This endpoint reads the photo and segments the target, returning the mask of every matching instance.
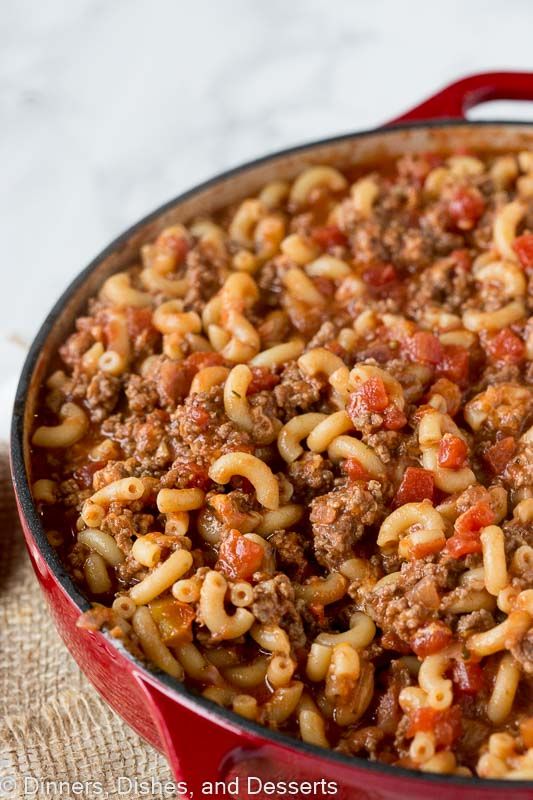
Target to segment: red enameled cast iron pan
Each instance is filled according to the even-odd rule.
[[[11,456],[13,477],[21,522],[32,564],[60,634],[74,658],[105,701],[144,738],[167,755],[177,781],[186,781],[190,797],[201,797],[202,782],[241,776],[239,797],[281,796],[277,794],[255,794],[259,781],[251,782],[252,794],[247,794],[245,776],[277,781],[333,781],[337,787],[336,797],[363,800],[397,800],[401,798],[426,798],[430,792],[445,800],[497,800],[506,791],[516,800],[533,799],[533,782],[490,781],[424,774],[345,756],[298,742],[239,717],[194,694],[167,675],[153,671],[127,653],[121,644],[104,633],[90,633],[76,627],[77,618],[90,606],[69,577],[46,538],[31,497],[28,474],[29,466],[28,441],[38,390],[51,357],[70,330],[73,321],[105,278],[133,261],[140,245],[151,239],[167,225],[210,212],[253,193],[272,178],[292,178],[307,165],[327,163],[339,166],[376,161],[410,152],[462,148],[505,151],[533,148],[533,125],[514,122],[468,122],[464,117],[466,110],[483,101],[496,99],[533,100],[533,73],[504,73],[477,74],[454,83],[384,128],[342,136],[286,150],[234,169],[201,185],[167,203],[116,239],[74,280],[47,317],[30,349],[17,390],[13,419]],[[319,791],[315,796],[333,796]],[[301,796],[310,796],[303,788]]]

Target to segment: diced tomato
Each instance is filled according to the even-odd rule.
[[[457,706],[453,706],[443,711],[439,711],[428,706],[424,706],[409,713],[409,725],[405,734],[407,738],[412,738],[419,732],[430,732],[434,734],[435,738],[435,743],[437,747],[447,748],[458,738],[460,737],[462,732],[461,715],[461,709]]]
[[[457,470],[461,468],[465,465],[468,455],[468,448],[464,440],[459,437],[449,434],[444,434],[443,439],[439,442],[437,460],[440,467]]]
[[[199,488],[205,490],[209,484],[210,480],[207,470],[194,462],[189,462],[184,470],[188,472],[187,488]]]
[[[157,388],[162,401],[166,405],[174,405],[180,400],[186,397],[189,391],[194,373],[184,362],[178,362],[170,360],[162,363],[159,368],[157,379]]]
[[[449,555],[457,559],[470,554],[482,552],[482,548],[478,532],[478,535],[472,534],[465,536],[454,535],[447,540],[445,548]]]
[[[384,382],[378,375],[370,378],[366,381],[354,392],[350,396],[347,409],[349,416],[351,407],[355,411],[372,412],[378,413],[385,410],[389,404],[389,399]]]
[[[486,501],[480,500],[457,518],[454,527],[455,532],[460,536],[478,532],[483,528],[494,523],[495,519],[494,511]]]
[[[311,235],[312,240],[323,250],[328,250],[337,246],[346,246],[348,241],[346,235],[335,225],[325,225],[327,226],[318,227],[314,229]]]
[[[152,312],[151,308],[143,307],[128,307],[126,310],[126,323],[129,336],[134,341],[142,334],[146,332],[149,334],[150,338],[155,339],[159,334],[152,323]],[[106,325],[104,332],[109,336],[113,325],[117,322],[112,319]]]
[[[517,364],[524,360],[525,354],[525,345],[522,339],[518,336],[509,328],[504,328],[495,335],[488,339],[484,343],[484,347],[490,359],[495,362],[502,362],[510,364]]]
[[[194,374],[205,367],[223,365],[224,360],[220,353],[210,352],[196,352],[191,354],[184,360],[183,365],[187,368],[193,370]]]
[[[432,472],[423,468],[413,467],[407,467],[404,474],[402,481],[396,493],[394,500],[394,505],[397,506],[412,502],[420,502],[425,499],[433,500],[434,490],[434,477]]]
[[[384,427],[388,430],[399,430],[407,424],[407,418],[403,412],[394,404],[390,404],[383,412],[384,422]]]
[[[347,458],[343,464],[343,469],[352,481],[356,481],[360,480],[365,481],[369,480],[369,475],[361,463],[355,458]]]
[[[312,281],[316,288],[322,296],[326,298],[330,298],[334,296],[335,290],[335,284],[333,280],[329,278],[321,276],[313,277]]]
[[[217,566],[228,578],[235,580],[245,580],[250,578],[261,566],[264,556],[264,551],[261,546],[242,535],[233,528],[220,545]]]
[[[175,646],[185,643],[191,642],[193,638],[192,629],[192,624],[195,618],[195,611],[189,604],[178,601],[172,598],[165,598],[152,601],[149,605],[151,614],[159,630],[162,640],[166,645]]]
[[[431,540],[414,544],[409,544],[408,549],[408,559],[411,560],[421,559],[439,552],[443,549],[443,541],[439,538],[435,538]]]
[[[438,377],[446,378],[460,386],[464,386],[468,380],[469,366],[469,354],[467,349],[459,345],[448,344],[442,346],[442,358],[436,366],[436,373]]]
[[[449,644],[453,636],[451,629],[444,623],[440,621],[435,621],[425,625],[417,631],[411,640],[411,646],[414,652],[418,657],[423,658],[438,652]]]
[[[479,664],[475,662],[459,659],[454,662],[452,669],[452,681],[460,692],[470,695],[476,695],[483,687],[483,671]]]
[[[475,187],[460,187],[454,193],[449,202],[448,209],[449,214],[456,227],[462,230],[471,230],[483,214],[485,207],[485,202],[480,192]]]
[[[459,249],[452,252],[450,256],[454,261],[457,269],[463,272],[470,272],[472,265],[472,258],[468,250],[464,249]]]
[[[409,355],[414,362],[422,362],[436,365],[442,360],[442,347],[437,337],[430,333],[425,331],[417,331],[406,343],[407,351]]]
[[[526,233],[516,238],[513,243],[513,247],[518,257],[521,264],[525,269],[529,269],[533,268],[533,234]]]
[[[174,232],[172,228],[167,231],[163,231],[157,238],[155,244],[157,249],[171,254],[175,258],[178,263],[182,261],[187,253],[190,245],[184,237]]]
[[[93,485],[93,477],[96,472],[105,467],[106,463],[105,461],[88,461],[76,469],[73,473],[73,478],[80,484],[82,488],[91,488]]]
[[[402,639],[391,629],[390,629],[383,633],[380,642],[381,646],[386,650],[392,650],[406,655],[411,653],[410,645]]]
[[[440,378],[429,388],[428,397],[430,398],[437,394],[441,395],[445,399],[447,406],[447,413],[451,416],[455,415],[459,409],[461,404],[461,391],[458,386],[447,378]]]
[[[380,264],[368,268],[364,271],[362,276],[364,281],[370,286],[376,288],[381,288],[397,281],[398,275],[395,267],[391,264]]]
[[[324,348],[329,351],[342,358],[346,355],[346,351],[344,347],[336,340],[332,340],[324,344]]]
[[[482,549],[480,538],[481,529],[491,524],[495,521],[495,515],[488,503],[484,501],[480,501],[459,516],[455,522],[454,529],[454,535],[447,540],[445,549],[453,558],[460,558],[466,555],[474,553],[480,553]]]
[[[517,445],[514,437],[505,437],[497,442],[488,449],[484,455],[484,459],[494,474],[498,475],[502,473],[508,463],[515,453]]]
[[[247,390],[247,395],[254,394],[264,390],[270,390],[279,383],[280,378],[267,367],[251,367],[252,379]]]
[[[192,405],[189,410],[190,417],[197,426],[197,427],[201,429],[207,426],[211,418],[209,413],[206,409],[201,407],[197,405]]]

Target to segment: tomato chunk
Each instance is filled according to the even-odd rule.
[[[370,477],[365,469],[358,459],[354,458],[347,458],[343,464],[343,469],[352,481],[356,481],[360,480],[367,481]]]
[[[513,247],[518,257],[521,264],[525,269],[529,269],[533,268],[533,234],[526,233],[516,238],[513,243]]]
[[[492,472],[496,475],[501,474],[515,453],[516,449],[516,442],[512,436],[506,436],[505,439],[501,439],[490,447],[483,457]]]
[[[450,257],[454,260],[456,268],[463,272],[469,272],[472,266],[472,258],[468,250],[464,249],[460,249],[452,252]]]
[[[407,341],[407,349],[410,356],[413,361],[426,363],[436,365],[441,361],[442,355],[442,347],[437,337],[430,333],[425,331],[419,331]]]
[[[487,502],[480,501],[459,516],[455,522],[454,529],[454,535],[447,540],[445,549],[453,558],[460,558],[466,555],[474,553],[480,553],[482,549],[480,538],[481,529],[491,524],[495,521],[495,514]]]
[[[471,230],[476,224],[482,215],[485,209],[485,202],[479,190],[473,187],[460,187],[454,193],[449,201],[448,210],[451,219],[457,228],[461,230]]]
[[[462,734],[461,711],[458,706],[453,706],[443,711],[439,711],[430,707],[424,706],[409,713],[409,725],[405,734],[407,738],[412,738],[419,732],[432,732],[435,737],[435,743],[437,747],[447,748]]]
[[[411,467],[407,467],[404,474],[402,481],[396,493],[393,505],[398,506],[413,502],[420,502],[425,499],[433,500],[434,490],[434,477],[432,472],[423,468]]]
[[[206,367],[222,365],[224,361],[223,357],[218,353],[212,352],[196,352],[191,354],[184,360],[183,365],[187,368],[194,370],[194,373]]]
[[[189,604],[178,601],[172,598],[164,598],[152,601],[149,605],[150,611],[153,618],[158,627],[162,640],[167,645],[174,646],[192,641],[193,637],[192,630],[192,624],[195,618],[195,612]]]
[[[247,395],[254,394],[263,390],[270,390],[279,383],[280,379],[276,374],[266,367],[251,367],[252,379],[247,390]]]
[[[502,362],[510,364],[518,364],[524,360],[526,350],[525,345],[521,338],[514,333],[510,328],[504,328],[483,343],[488,356],[493,362]]]
[[[368,268],[364,271],[362,276],[364,281],[370,286],[376,288],[381,288],[395,282],[398,278],[397,272],[395,268],[392,264],[380,264]]]
[[[263,561],[264,552],[261,546],[242,535],[233,528],[220,545],[217,566],[228,578],[242,580],[249,579],[260,568]]]
[[[454,470],[462,468],[466,462],[468,454],[468,448],[464,440],[459,437],[449,434],[445,434],[439,443],[437,459],[439,466]]]
[[[473,533],[478,532],[483,528],[494,523],[495,519],[494,511],[486,501],[480,500],[457,518],[454,527],[455,532],[459,535],[467,535]]]
[[[325,225],[314,229],[311,235],[312,240],[325,251],[337,246],[346,246],[348,242],[346,235],[335,225]]]
[[[384,427],[388,430],[399,430],[407,424],[407,419],[404,413],[394,404],[390,404],[383,412],[384,422]]]
[[[351,410],[357,415],[357,412],[374,412],[379,413],[385,410],[389,404],[389,399],[384,382],[379,376],[374,376],[365,381],[356,391],[351,394],[346,412],[352,417]]]
[[[483,687],[484,682],[482,669],[478,663],[459,659],[454,662],[452,670],[452,680],[457,689],[464,694],[472,695],[476,695]]]
[[[415,654],[421,658],[425,658],[427,656],[438,652],[449,644],[453,636],[451,629],[444,623],[440,621],[436,621],[427,624],[418,630],[411,640],[411,646]]]
[[[464,386],[468,380],[469,366],[469,354],[467,349],[459,345],[449,345],[442,346],[442,358],[436,366],[436,373],[438,377],[446,378],[460,386]]]
[[[155,328],[152,323],[152,309],[144,307],[128,307],[126,310],[126,321],[128,333],[132,340],[136,340],[139,335],[143,334],[153,340],[159,336],[159,332]],[[113,333],[113,326],[117,324],[116,320],[110,319],[106,324],[104,331],[107,337],[111,338]]]

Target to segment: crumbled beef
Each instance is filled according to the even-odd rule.
[[[386,690],[381,696],[377,707],[376,718],[377,724],[379,729],[388,734],[394,734],[403,714],[399,704],[398,698],[401,690],[410,685],[411,680],[409,672],[404,663],[398,660],[393,660],[386,676]]]
[[[485,631],[491,629],[496,624],[492,613],[485,609],[481,609],[468,614],[460,615],[457,621],[456,631],[458,636],[462,639],[468,639],[469,636],[475,633]]]
[[[353,483],[344,487],[335,489],[327,494],[316,497],[311,503],[310,519],[313,531],[315,556],[318,562],[332,570],[337,569],[341,563],[354,555],[354,546],[364,533],[365,527],[376,522],[380,516],[380,509],[373,495],[360,484]]]
[[[250,396],[249,401],[251,409],[250,413],[253,421],[252,436],[256,444],[261,445],[270,444],[275,440],[282,425],[277,416],[279,412],[276,402],[271,392],[267,391],[260,391]]]
[[[459,268],[454,258],[446,258],[440,260],[428,267],[411,282],[409,289],[410,299],[408,305],[408,313],[416,320],[422,319],[428,307],[435,303],[450,313],[461,313],[463,307],[472,293],[474,286],[471,274],[466,270]]]
[[[381,744],[386,735],[385,731],[378,726],[369,726],[354,730],[350,728],[343,733],[336,748],[338,752],[348,755],[365,757],[375,761]]]
[[[277,567],[285,572],[290,576],[292,580],[301,581],[308,566],[308,560],[305,555],[306,545],[306,539],[303,535],[296,532],[281,530],[273,533],[269,538],[269,543],[275,548],[276,561]]]
[[[201,312],[206,301],[210,299],[220,288],[225,277],[225,270],[220,266],[216,267],[213,263],[207,260],[200,250],[195,248],[187,254],[186,262],[187,270],[188,290],[184,300],[185,307],[189,310]]]
[[[297,649],[305,644],[306,638],[301,618],[295,604],[295,594],[293,586],[287,576],[281,574],[260,582],[254,588],[254,599],[251,611],[260,623],[278,625],[286,631],[293,647]]]
[[[533,628],[530,628],[525,635],[520,638],[514,645],[509,648],[513,656],[520,665],[523,670],[529,675],[533,675]]]
[[[135,414],[147,413],[154,410],[157,406],[159,397],[153,381],[149,380],[138,374],[133,373],[127,376],[125,387],[125,392],[128,402],[130,410]]]
[[[176,425],[171,426],[171,432],[176,431],[185,444],[189,446],[193,455],[212,462],[222,454],[235,451],[251,452],[254,448],[251,439],[248,433],[239,429],[226,415],[224,409],[222,388],[216,386],[207,392],[199,392],[186,398],[184,404],[177,408],[175,418]]]
[[[87,388],[86,399],[86,403],[90,411],[91,420],[94,422],[100,422],[106,418],[114,409],[118,401],[121,388],[121,380],[117,377],[101,372],[97,372],[90,381]]]
[[[94,473],[92,484],[95,491],[97,491],[113,482],[124,478],[131,477],[131,472],[123,461],[110,461],[105,466]]]
[[[94,342],[92,335],[88,330],[80,330],[69,336],[64,345],[61,346],[59,353],[66,365],[73,367],[79,363],[83,354],[91,347]]]
[[[507,558],[510,558],[515,551],[521,546],[526,545],[533,548],[533,522],[523,523],[516,519],[513,520],[502,523],[502,527],[504,534],[504,544]]]
[[[308,502],[317,494],[323,494],[332,488],[334,479],[332,463],[319,454],[306,451],[300,458],[290,464],[288,470],[288,477],[294,488],[294,499],[299,502]]]
[[[274,395],[278,404],[282,411],[284,422],[300,413],[304,413],[313,409],[313,405],[319,404],[321,389],[324,383],[316,378],[303,376],[295,362],[290,362],[283,370],[280,383],[274,389]]]

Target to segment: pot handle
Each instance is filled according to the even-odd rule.
[[[467,111],[471,108],[481,103],[492,100],[526,100],[533,101],[533,72],[488,72],[471,75],[450,84],[417,106],[389,122],[388,125],[416,121],[425,121],[437,119],[464,119]]]
[[[203,796],[202,783],[222,780],[236,760],[254,752],[253,744],[248,737],[244,738],[237,725],[233,727],[221,725],[220,719],[207,714],[203,716],[164,691],[156,678],[152,681],[144,674],[136,673],[135,676],[146,697],[153,718],[160,736],[161,743],[177,784],[177,792],[185,798],[194,798],[198,800]]]

